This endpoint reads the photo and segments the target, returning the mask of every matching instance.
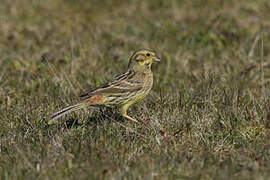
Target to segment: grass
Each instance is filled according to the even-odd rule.
[[[16,1],[2,0],[0,8],[0,167],[0,179],[269,179],[270,173],[270,90],[269,52],[270,46],[269,16],[270,6],[268,0],[210,1],[178,1],[174,0],[166,1],[157,0],[143,1],[103,1],[41,0]],[[117,111],[109,112],[104,109],[90,109],[65,116],[62,124],[51,126],[47,125],[49,115],[58,110],[78,100],[77,96],[88,89],[98,86],[126,69],[128,58],[133,51],[142,48],[154,49],[163,61],[153,68],[155,81],[152,92],[145,100],[131,108],[129,114],[140,120],[149,119],[149,123],[155,130],[142,132],[140,127],[124,120],[115,122],[119,117]],[[172,136],[165,143],[159,133],[159,128]],[[143,134],[144,138],[122,127],[118,122]]]

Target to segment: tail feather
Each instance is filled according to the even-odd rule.
[[[62,117],[64,115],[74,111],[80,109],[84,107],[82,103],[78,103],[78,104],[73,105],[65,108],[55,113],[51,116],[51,120],[47,123],[50,124],[54,124],[58,118]]]

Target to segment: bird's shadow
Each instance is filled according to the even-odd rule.
[[[117,110],[109,108],[101,108],[94,110],[94,112],[85,119],[84,122],[80,122],[77,118],[72,117],[65,121],[65,124],[68,129],[76,127],[93,125],[94,124],[96,125],[101,124],[105,121],[109,121],[110,123],[115,121],[123,123],[123,122],[127,120],[122,116],[121,115]]]

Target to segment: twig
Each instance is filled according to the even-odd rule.
[[[71,37],[72,35],[71,40],[71,57],[70,70],[70,74],[72,74],[73,63],[74,49],[74,40],[73,31],[72,33]]]
[[[255,39],[250,50],[248,54],[248,59],[250,59],[254,57],[254,51],[257,44],[259,40],[260,36],[260,34],[258,34],[255,38]]]
[[[264,39],[263,35],[264,36],[263,32],[263,28],[262,26],[261,35],[261,62],[260,60],[261,64],[260,62],[261,79],[261,84],[263,97],[265,98],[265,88],[264,73]]]
[[[0,83],[5,73],[6,69],[5,68],[0,76]]]

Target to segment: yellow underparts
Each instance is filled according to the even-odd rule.
[[[141,65],[141,66],[145,64],[145,62],[143,61],[139,61],[139,65]]]

